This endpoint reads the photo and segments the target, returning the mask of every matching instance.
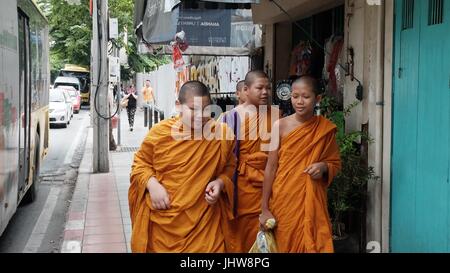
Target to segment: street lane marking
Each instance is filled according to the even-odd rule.
[[[51,220],[51,218],[55,209],[61,189],[61,188],[57,187],[53,187],[50,191],[44,206],[36,224],[35,225],[33,230],[30,236],[24,249],[23,253],[37,253],[43,241],[44,237],[46,233]]]
[[[65,230],[80,230],[84,229],[84,220],[70,220],[66,222]]]
[[[64,241],[63,244],[62,248],[61,253],[81,253],[81,242],[79,241]]]
[[[89,121],[89,118],[88,120],[87,115],[83,115],[83,119],[77,134],[75,138],[73,139],[72,144],[66,155],[65,159],[64,160],[64,165],[69,164],[72,162],[72,159],[76,149],[78,146],[81,140],[81,137],[84,131],[87,127],[87,121]]]

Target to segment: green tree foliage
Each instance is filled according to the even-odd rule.
[[[91,54],[90,50],[92,34],[92,18],[89,11],[89,0],[79,0],[75,1],[59,0],[38,0],[37,2],[40,7],[49,20],[51,41],[50,62],[53,75],[57,73],[66,63],[88,66],[90,65],[90,58]],[[164,56],[143,55],[138,54],[137,45],[137,39],[133,32],[133,24],[134,0],[109,0],[109,9],[110,17],[118,18],[120,36],[127,35],[128,44],[124,44],[123,39],[113,42],[118,48],[125,48],[128,55],[128,65],[122,66],[121,69],[122,79],[127,80],[133,77],[136,72],[147,72],[155,70],[161,65],[168,63],[169,59]]]
[[[64,0],[39,0],[38,3],[49,20],[51,43],[50,61],[52,70],[57,71],[63,67],[67,63],[90,66],[90,48],[92,33],[92,20],[89,11],[89,0],[80,0],[78,4],[72,4]]]
[[[133,30],[133,23],[134,1],[130,0],[109,0],[109,10],[111,18],[118,18],[119,24],[119,32],[122,36],[127,34],[127,44],[125,45],[122,40],[116,41],[115,45],[120,48],[125,48],[128,56],[128,65],[121,65],[121,80],[128,80],[132,78],[135,73],[144,72],[148,72],[156,70],[160,66],[170,62],[169,58],[162,56],[156,56],[149,54],[138,54],[138,42]]]

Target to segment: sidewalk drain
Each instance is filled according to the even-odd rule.
[[[118,147],[116,151],[111,151],[114,153],[123,153],[136,152],[138,151],[140,147]]]

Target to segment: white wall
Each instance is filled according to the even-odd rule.
[[[365,41],[364,37],[365,29],[364,23],[365,13],[365,5],[364,1],[358,1],[350,0],[350,4],[354,3],[353,9],[346,5],[346,14],[351,14],[348,18],[350,25],[345,24],[345,44],[344,48],[352,47],[354,50],[354,76],[361,81],[363,81],[364,71]],[[363,102],[356,106],[346,120],[346,131],[357,131],[361,130],[361,124],[367,123],[367,114],[362,110],[367,108],[367,104]],[[344,105],[346,106],[351,104],[357,100],[355,95],[358,84],[356,80],[352,81],[350,77],[346,77],[344,91]],[[346,53],[344,49],[343,53],[345,57]],[[341,58],[346,60],[346,57]]]
[[[346,13],[351,15],[349,24],[346,23],[346,32],[348,39],[345,47],[353,47],[355,52],[354,65],[355,76],[363,82],[364,90],[364,100],[353,111],[346,121],[346,131],[361,130],[362,124],[369,123],[369,133],[374,142],[368,146],[368,165],[374,167],[376,174],[381,178],[377,181],[370,181],[368,187],[367,220],[367,231],[366,238],[368,242],[373,241],[379,242],[383,252],[389,252],[390,204],[390,158],[391,140],[392,76],[393,40],[393,1],[383,1],[387,6],[369,6],[366,0],[348,0],[346,7]],[[347,105],[355,101],[356,83],[347,78],[345,85],[344,102]]]
[[[353,47],[354,51],[354,76],[362,82],[364,89],[364,99],[352,112],[346,121],[346,131],[360,131],[363,124],[369,123],[369,133],[375,142],[369,146],[368,157],[368,165],[375,167],[376,175],[382,178],[377,182],[370,182],[368,186],[369,200],[367,206],[367,242],[374,241],[379,243],[383,252],[389,252],[390,206],[390,153],[391,147],[392,73],[393,43],[393,1],[389,0],[383,1],[385,6],[369,6],[366,0],[346,0],[346,16],[345,31],[345,44],[344,48]],[[266,23],[264,39],[265,51],[265,65],[269,64],[269,69],[275,69],[275,77],[281,77],[284,71],[278,69],[284,61],[285,55],[278,54],[273,57],[274,43],[276,43],[276,52],[282,52],[291,41],[282,39],[286,33],[278,33],[272,23],[282,19],[278,18],[267,19],[265,13],[260,19]],[[348,105],[356,101],[356,93],[357,81],[352,81],[348,76],[345,81],[344,104]],[[346,60],[346,50],[343,50],[342,60]],[[383,24],[381,18],[385,10],[386,16]],[[383,94],[381,102],[376,94]],[[323,5],[327,6],[328,1],[322,1]],[[266,2],[266,12],[269,7]],[[284,1],[288,8],[288,2]]]
[[[381,214],[382,222],[382,252],[389,252],[390,248],[390,221],[391,189],[391,165],[392,131],[392,115],[393,103],[392,99],[393,93],[393,76],[394,42],[394,1],[386,1],[385,16],[385,41],[384,64],[384,101],[383,124],[383,152],[382,191],[382,216]]]
[[[141,90],[146,79],[150,80],[153,89],[156,97],[156,103],[159,108],[164,111],[165,118],[169,118],[175,107],[176,95],[175,88],[176,76],[177,76],[172,63],[162,66],[157,70],[147,74],[139,73],[136,76],[136,86],[138,87],[139,97],[139,105],[142,105],[142,94]]]

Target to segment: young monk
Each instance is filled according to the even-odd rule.
[[[270,141],[270,131],[273,123],[280,117],[278,109],[269,106],[269,101],[271,90],[271,84],[267,75],[261,71],[252,71],[247,74],[245,80],[242,93],[245,98],[245,102],[231,111],[226,113],[219,119],[227,123],[230,128],[234,128],[234,134],[238,136],[235,153],[238,159],[238,165],[234,175],[235,189],[235,196],[233,204],[234,212],[234,219],[230,220],[225,229],[225,237],[227,252],[238,253],[248,253],[255,241],[259,228],[259,223],[258,218],[261,211],[262,184],[264,177],[264,170],[266,165]]]
[[[240,80],[236,86],[236,96],[238,99],[238,105],[241,105],[245,103],[245,95],[243,91],[243,90],[245,86],[245,82],[243,79],[241,82]]]
[[[135,154],[131,175],[131,183],[129,191],[129,202],[132,225],[131,247],[133,252],[200,252],[205,253],[225,251],[224,238],[221,223],[222,215],[231,204],[229,200],[233,193],[233,184],[231,179],[235,166],[233,151],[233,134],[223,123],[217,123],[203,110],[211,103],[209,91],[205,85],[197,81],[184,83],[179,93],[180,115],[174,118],[163,121],[152,128],[145,139],[139,151]],[[192,138],[196,133],[200,133],[201,139]],[[209,132],[216,136],[202,135]]]
[[[276,220],[275,236],[279,252],[308,253],[333,253],[332,231],[327,206],[327,188],[340,169],[341,165],[338,146],[335,138],[336,126],[322,116],[315,116],[314,108],[321,98],[316,80],[307,76],[294,81],[292,88],[292,104],[296,113],[276,122],[272,131],[271,148],[265,173],[262,202],[262,213],[260,217],[261,228],[265,230],[264,225],[268,219],[272,218]]]

